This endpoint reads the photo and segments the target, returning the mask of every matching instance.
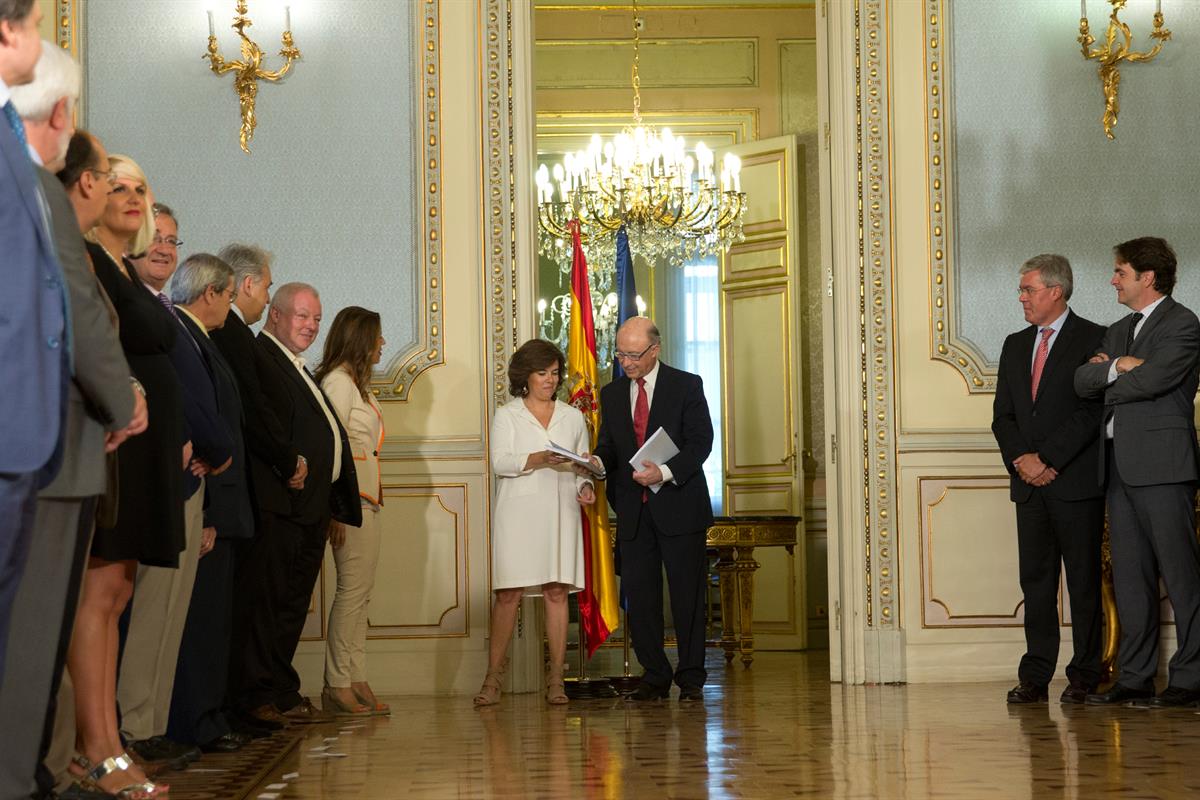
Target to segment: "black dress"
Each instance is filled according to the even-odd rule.
[[[168,355],[174,343],[177,325],[138,277],[132,265],[125,261],[126,277],[102,247],[89,241],[87,247],[100,281],[112,301],[119,318],[121,344],[131,369],[145,390],[149,416],[148,430],[125,441],[118,450],[118,503],[116,526],[96,529],[91,554],[110,561],[136,560],[145,565],[174,568],[185,545],[182,448],[186,440],[182,404],[182,388]]]

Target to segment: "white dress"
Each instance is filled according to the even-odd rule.
[[[497,478],[497,499],[494,507],[492,535],[492,589],[524,588],[527,595],[541,595],[541,585],[553,582],[567,584],[573,592],[585,586],[585,567],[580,506],[575,497],[586,479],[576,475],[568,464],[529,470],[523,469],[529,454],[544,450],[550,441],[581,454],[591,448],[584,418],[578,410],[557,400],[548,430],[542,426],[519,397],[498,409],[491,428],[491,466]]]

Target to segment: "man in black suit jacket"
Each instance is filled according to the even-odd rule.
[[[1047,253],[1030,259],[1021,266],[1019,295],[1029,327],[1007,337],[1001,354],[992,428],[1011,479],[1010,495],[1016,506],[1020,582],[1024,597],[1024,627],[1028,647],[1018,669],[1019,684],[1008,693],[1008,703],[1021,704],[1046,700],[1059,653],[1058,589],[1060,572],[1065,565],[1071,607],[1074,654],[1066,669],[1069,682],[1060,699],[1065,703],[1082,703],[1101,680],[1101,569],[1100,552],[1104,515],[1103,487],[1094,468],[1100,447],[1095,435],[1103,411],[1100,401],[1080,399],[1073,387],[1075,369],[1093,355],[1106,329],[1075,314],[1067,306],[1072,290],[1072,271],[1066,258]]]
[[[607,470],[606,496],[617,515],[622,587],[628,602],[630,637],[644,672],[641,684],[631,697],[636,701],[667,697],[672,679],[680,686],[680,701],[700,700],[705,679],[705,606],[707,574],[706,533],[713,520],[709,491],[702,467],[712,448],[713,428],[700,377],[659,363],[660,334],[652,321],[643,316],[628,319],[617,332],[617,356],[626,374],[601,389],[602,421],[595,454]],[[629,462],[643,443],[661,427],[681,451],[663,464],[645,463],[635,469]],[[665,566],[678,647],[678,665],[673,674],[663,646],[662,572]]]
[[[262,721],[279,723],[281,716],[296,722],[323,721],[332,717],[316,710],[300,692],[300,679],[292,664],[322,561],[330,518],[358,527],[362,521],[352,452],[345,432],[301,356],[319,332],[321,308],[318,292],[308,284],[292,283],[281,286],[272,299],[267,322],[257,338],[258,355],[256,363],[265,402],[281,425],[284,441],[292,441],[307,463],[308,472],[302,488],[288,487],[277,476],[272,480],[270,466],[254,455],[254,484],[260,511],[259,534],[244,572],[251,598],[244,645],[238,677],[240,685],[230,687],[241,710]]]
[[[1144,236],[1115,246],[1112,284],[1120,302],[1133,312],[1110,326],[1096,356],[1076,370],[1075,386],[1082,396],[1103,399],[1106,421],[1093,432],[1105,441],[1107,460],[1098,464],[1106,473],[1114,590],[1121,627],[1118,682],[1105,693],[1088,696],[1088,704],[1144,702],[1154,707],[1200,706],[1200,544],[1196,536],[1195,499],[1200,467],[1193,407],[1200,378],[1200,322],[1194,312],[1172,298],[1177,272],[1176,254],[1164,239]],[[1153,697],[1159,659],[1160,577],[1174,610],[1178,646],[1170,661],[1167,689]]]
[[[195,745],[205,752],[234,752],[246,744],[250,737],[234,731],[224,712],[232,628],[235,542],[250,540],[254,534],[254,514],[249,487],[249,473],[244,443],[242,406],[235,375],[209,336],[209,331],[221,327],[230,313],[234,284],[234,271],[216,256],[201,253],[190,256],[178,269],[172,281],[171,296],[185,329],[199,348],[213,376],[219,411],[233,436],[233,463],[228,470],[208,478],[205,487],[204,531],[198,565],[176,667],[167,735],[173,741]]]

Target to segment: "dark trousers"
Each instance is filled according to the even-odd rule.
[[[176,667],[167,735],[171,740],[191,744],[205,744],[229,733],[231,729],[224,713],[230,652],[235,565],[235,542],[218,537],[212,550],[199,560]]]
[[[1101,576],[1101,550],[1104,516],[1104,498],[1075,501],[1057,500],[1036,487],[1027,502],[1016,503],[1020,583],[1024,598],[1024,626],[1027,650],[1020,663],[1018,674],[1020,681],[1046,686],[1054,676],[1059,651],[1060,633],[1058,606],[1059,577],[1064,566],[1070,599],[1073,648],[1073,656],[1065,670],[1070,680],[1093,686],[1100,682],[1102,649]]]
[[[15,474],[0,472],[0,684],[4,678],[4,664],[12,611],[21,577],[27,559],[35,517],[37,484],[37,472]]]
[[[268,703],[285,712],[301,702],[300,680],[292,662],[302,631],[325,549],[328,518],[313,525],[301,525],[288,518],[264,511],[261,515],[258,535],[245,561],[238,565],[235,596],[245,599],[245,613],[236,615],[234,629],[234,656],[231,660],[230,685],[233,706],[247,712]]]
[[[667,688],[672,681],[672,670],[664,650],[664,625],[662,595],[662,576],[665,567],[678,649],[678,664],[673,679],[679,686],[700,687],[705,684],[705,604],[707,573],[707,561],[705,531],[675,536],[664,535],[653,522],[651,515],[643,507],[633,539],[619,539],[622,588],[628,603],[628,624],[633,648],[644,671],[643,682],[657,688]]]
[[[1109,480],[1108,491],[1111,554],[1117,607],[1121,625],[1119,684],[1137,689],[1151,689],[1157,673],[1160,611],[1159,576],[1164,582],[1174,611],[1178,644],[1169,666],[1169,685],[1189,689],[1200,689],[1200,549],[1195,530],[1195,486],[1187,483],[1131,487],[1123,481],[1111,452],[1108,459]]]
[[[36,503],[35,525],[25,569],[14,603],[11,626],[12,640],[21,644],[9,652],[5,672],[6,678],[0,691],[0,718],[11,737],[0,751],[0,797],[26,797],[34,792],[35,776],[49,742],[49,720],[53,719],[55,697],[64,665],[83,569],[75,569],[74,558],[79,542],[90,543],[95,499],[39,499]],[[54,786],[52,780],[39,787],[43,791]]]

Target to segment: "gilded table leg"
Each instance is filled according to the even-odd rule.
[[[1101,590],[1102,610],[1104,621],[1104,636],[1102,658],[1102,681],[1112,680],[1115,676],[1119,648],[1120,626],[1116,605],[1111,558],[1109,525],[1106,518],[1102,541],[1102,571]]]
[[[727,663],[732,661],[738,648],[738,642],[734,622],[737,612],[737,586],[734,574],[737,567],[734,557],[734,547],[717,547],[718,557],[715,565],[719,578],[721,613],[721,638],[720,642]]]
[[[736,568],[739,599],[740,644],[741,660],[745,667],[749,668],[753,660],[753,640],[752,629],[754,573],[760,565],[753,558],[753,546],[738,546]]]

